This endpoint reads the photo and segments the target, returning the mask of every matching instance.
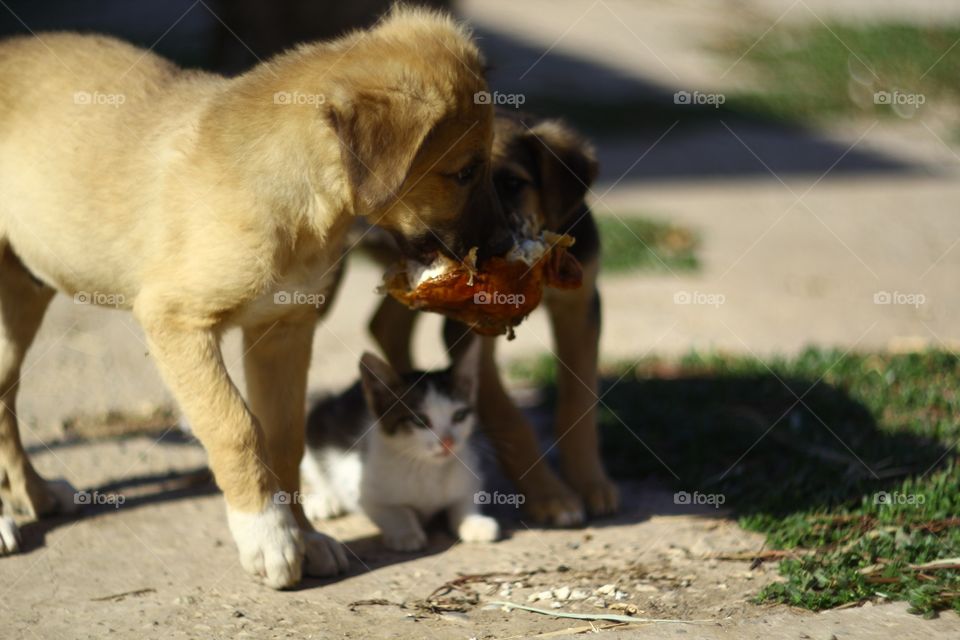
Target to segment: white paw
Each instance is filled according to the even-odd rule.
[[[19,531],[17,526],[13,519],[8,516],[0,516],[0,556],[19,552]]]
[[[238,548],[241,564],[247,572],[261,579],[267,586],[278,589],[295,586],[301,579],[304,550],[304,543],[301,531],[294,519],[289,506],[275,503],[271,499],[260,513],[244,513],[227,508],[229,526]]]
[[[492,542],[498,540],[500,533],[500,529],[496,519],[486,516],[478,514],[471,514],[466,516],[460,524],[457,532],[461,540],[465,542]]]
[[[62,479],[47,480],[47,485],[48,489],[55,499],[58,505],[57,513],[62,514],[72,514],[77,513],[80,509],[80,504],[77,499],[78,493],[75,487],[67,481]]]
[[[311,492],[303,497],[302,505],[307,518],[314,521],[325,520],[335,518],[345,514],[346,510],[338,498],[330,492]]]
[[[395,531],[387,532],[383,532],[384,544],[390,549],[396,551],[408,552],[421,550],[426,547],[427,537],[423,529],[419,527]]]
[[[324,577],[336,575],[347,570],[349,563],[343,547],[340,542],[331,537],[316,531],[304,532],[305,552],[306,561],[305,574],[316,577]]]

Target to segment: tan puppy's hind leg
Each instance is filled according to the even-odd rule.
[[[75,510],[74,489],[63,481],[47,482],[36,472],[23,448],[19,433],[15,404],[21,376],[21,365],[28,349],[35,336],[54,291],[33,280],[9,247],[1,247],[0,252],[0,493],[7,517],[14,512],[34,519],[55,513]]]
[[[263,435],[259,426],[230,379],[222,361],[218,332],[156,303],[155,299],[171,299],[142,293],[134,310],[145,331],[150,351],[155,358],[162,374],[189,421],[192,429],[207,451],[214,475],[225,496],[229,523],[244,569],[275,589],[295,586],[301,578],[304,543],[301,532],[289,507],[275,502],[273,496],[279,485],[279,477],[270,469]]]
[[[280,491],[273,500],[288,503],[303,534],[306,562],[305,573],[315,576],[329,576],[347,570],[348,563],[344,550],[338,541],[314,530],[304,514],[300,489],[300,464],[304,454],[305,422],[305,397],[313,334],[316,324],[312,311],[303,318],[284,320],[264,327],[244,328],[244,364],[250,408],[262,426],[270,466],[277,475]]]

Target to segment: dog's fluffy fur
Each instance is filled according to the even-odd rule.
[[[304,392],[315,314],[311,297],[300,304],[278,304],[278,291],[333,295],[350,220],[359,215],[389,231],[410,258],[439,249],[460,256],[473,245],[493,252],[506,236],[506,225],[493,193],[489,167],[493,115],[491,107],[476,104],[474,93],[486,90],[480,56],[468,34],[449,18],[425,11],[398,9],[370,31],[354,33],[332,43],[304,45],[233,79],[180,69],[156,55],[109,38],[64,34],[12,38],[0,44],[0,195],[0,468],[5,506],[36,516],[57,509],[56,499],[28,462],[19,440],[13,404],[22,359],[55,290],[130,309],[143,326],[152,355],[210,457],[210,463],[228,504],[229,520],[245,568],[276,588],[299,582],[305,552],[307,572],[330,575],[346,567],[340,546],[310,529],[299,505],[278,505],[271,497],[279,490],[295,496],[303,447]],[[220,357],[219,337],[232,324],[244,328],[247,402],[230,381]]]

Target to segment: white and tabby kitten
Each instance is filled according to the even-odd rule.
[[[468,441],[477,421],[474,406],[477,390],[480,341],[475,339],[458,363],[443,371],[399,373],[375,355],[365,352],[360,363],[361,380],[342,394],[318,403],[310,412],[307,423],[307,450],[300,469],[304,487],[304,509],[309,519],[326,519],[361,509],[381,530],[386,547],[401,551],[424,549],[427,540],[423,524],[438,513],[445,511],[452,531],[466,542],[495,541],[500,534],[497,520],[480,514],[473,495],[482,488],[477,455]]]

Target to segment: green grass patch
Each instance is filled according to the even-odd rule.
[[[859,26],[817,23],[804,27],[778,27],[761,37],[761,32],[746,34],[722,45],[719,49],[732,63],[747,52],[739,64],[759,74],[759,90],[728,96],[726,107],[736,110],[756,113],[784,120],[813,120],[836,114],[865,113],[888,115],[896,113],[890,104],[874,104],[874,93],[880,91],[922,95],[927,105],[943,100],[955,102],[960,98],[960,46],[953,46],[960,37],[960,26],[889,24],[876,24]],[[906,105],[903,113],[911,115],[913,107]]]
[[[721,495],[746,528],[767,534],[767,548],[793,551],[779,566],[785,581],[768,587],[756,595],[759,601],[784,603],[816,610],[879,597],[908,601],[914,612],[930,615],[946,607],[960,611],[960,569],[922,566],[939,559],[960,557],[960,467],[954,445],[960,436],[960,358],[942,351],[908,355],[842,354],[836,351],[810,350],[794,358],[767,361],[738,357],[692,355],[677,363],[651,359],[632,365],[614,366],[605,371],[600,416],[604,454],[611,472],[619,478],[658,478],[676,490]],[[544,358],[515,369],[515,373],[545,386],[544,411],[555,401],[553,360]]]
[[[601,239],[602,255],[602,268],[605,273],[617,273],[641,269],[649,269],[657,271],[687,271],[696,269],[699,265],[696,256],[698,241],[696,235],[686,228],[647,218],[623,215],[596,215],[596,220]]]

